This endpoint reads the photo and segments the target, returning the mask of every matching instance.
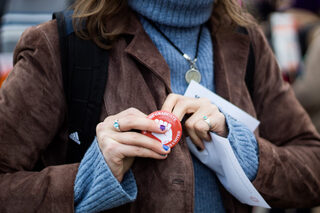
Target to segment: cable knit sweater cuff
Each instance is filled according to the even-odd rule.
[[[231,117],[231,116],[225,113],[226,120],[229,130],[228,139],[235,154],[235,155],[239,162],[242,168],[247,176],[251,181],[255,179],[258,170],[259,162],[259,158],[258,145],[256,139],[254,135],[245,125]]]
[[[97,212],[109,209],[134,201],[137,195],[137,186],[133,175],[131,171],[127,172],[124,177],[122,182],[120,184],[113,175],[104,159],[97,142],[96,138],[86,153],[80,164],[75,183],[74,190],[75,212]]]

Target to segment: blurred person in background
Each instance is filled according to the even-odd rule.
[[[2,22],[1,19],[2,21],[2,16],[4,12],[6,5],[7,0],[2,0],[0,3],[0,26]]]
[[[270,44],[271,44],[276,55],[282,71],[283,78],[290,83],[293,83],[298,76],[304,72],[303,63],[303,59],[309,44],[312,39],[313,31],[320,25],[318,12],[319,10],[320,0],[315,0],[306,1],[300,0],[280,1],[262,0],[250,1],[253,9],[251,11],[258,19],[263,28],[266,35],[269,39]]]
[[[308,46],[308,49],[306,53],[305,60],[305,70],[303,75],[296,79],[293,85],[294,90],[297,97],[300,102],[309,114],[318,131],[320,131],[320,94],[319,96],[320,88],[320,30],[313,35],[314,37]]]
[[[2,24],[2,17],[5,10],[6,2],[6,0],[2,0],[0,3],[0,27]],[[7,75],[7,73],[5,73],[2,67],[4,66],[2,66],[2,62],[0,59],[0,88],[3,81],[4,81]],[[0,35],[0,53],[2,48],[2,43],[1,41],[2,37]]]
[[[13,51],[21,35],[24,30],[31,26],[35,26],[41,23],[51,20],[52,16],[52,12],[62,10],[70,5],[74,1],[70,0],[57,0],[53,1],[49,0],[27,0],[29,1],[21,0],[0,0],[0,16],[1,20],[0,27],[0,88],[2,83],[6,77],[12,69],[13,59]]]
[[[310,21],[302,25],[301,35],[301,43],[303,43],[305,55],[304,59],[305,66],[305,70],[302,75],[297,78],[293,85],[294,90],[298,99],[303,106],[309,114],[318,131],[320,131],[320,101],[319,97],[320,85],[319,83],[320,77],[320,19],[319,15],[320,9],[320,1],[312,1],[313,5],[309,1],[304,3],[299,1],[298,6],[313,12],[315,17]],[[297,20],[303,20],[303,17],[297,15]]]

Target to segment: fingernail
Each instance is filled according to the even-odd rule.
[[[161,154],[161,156],[166,157],[168,155],[166,154]]]
[[[163,145],[163,149],[166,151],[170,150],[170,147],[165,145]]]
[[[167,128],[163,125],[160,125],[160,129],[163,131]]]
[[[202,149],[198,146],[196,146],[196,147],[198,151],[202,151]]]

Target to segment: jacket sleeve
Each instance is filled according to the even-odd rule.
[[[96,137],[92,144],[87,151],[81,161],[76,178],[74,187],[75,201],[75,212],[100,212],[106,210],[132,202],[136,199],[137,193],[137,185],[132,171],[130,170],[125,174],[123,180],[119,183],[112,173],[104,158],[104,157],[100,149]]]
[[[297,101],[292,90],[289,85],[282,80],[279,69],[273,54],[261,31],[252,28],[249,33],[252,38],[253,48],[255,52],[255,59],[254,88],[253,101],[260,124],[257,138],[259,146],[259,167],[257,176],[253,183],[269,204],[273,207],[306,207],[318,205],[320,202],[320,145],[319,136],[305,111]]]
[[[74,204],[73,186],[79,164],[51,166],[35,173],[36,164],[53,141],[61,131],[60,129],[63,124],[66,112],[66,104],[64,99],[60,65],[60,59],[57,58],[59,49],[56,44],[57,40],[49,40],[48,34],[57,33],[56,26],[52,21],[43,25],[29,29],[23,34],[16,48],[14,56],[14,68],[0,90],[0,205],[0,212],[18,212],[22,210],[26,212],[73,212]]]
[[[320,76],[319,67],[320,63],[319,59],[320,53],[320,36],[317,36],[312,42],[308,48],[305,61],[305,69],[301,76],[293,83],[293,88],[298,99],[305,109],[313,114],[320,110],[320,97],[318,94],[320,90],[320,83],[319,85]]]

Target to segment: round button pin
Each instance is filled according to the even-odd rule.
[[[153,133],[155,132],[142,131],[142,134],[144,134],[148,136],[157,140],[163,144],[168,146],[171,148],[175,146],[179,141],[181,139],[182,133],[182,127],[180,122],[178,118],[174,115],[173,114],[166,111],[156,111],[147,116],[149,118],[156,121],[159,125],[163,125],[160,127],[165,127],[166,131],[165,133]]]

